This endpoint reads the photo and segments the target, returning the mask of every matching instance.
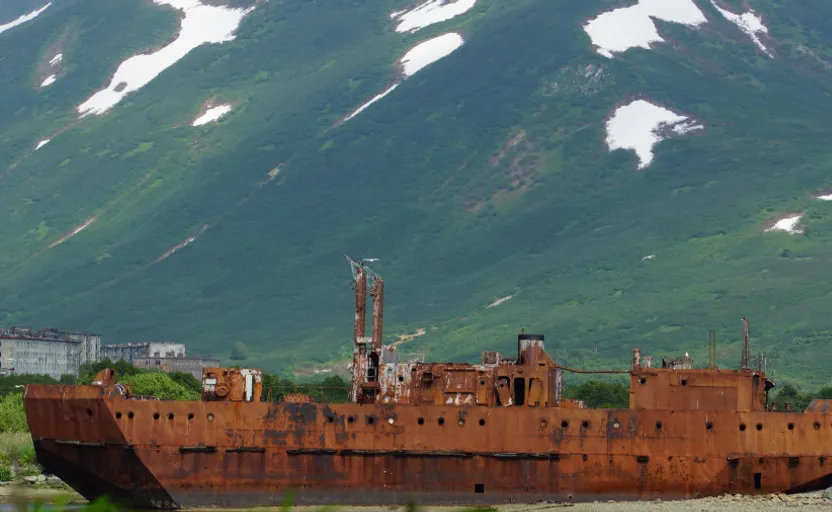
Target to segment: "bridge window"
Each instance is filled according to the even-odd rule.
[[[378,370],[379,362],[379,357],[377,353],[372,353],[369,358],[369,365],[367,369],[367,382],[375,382],[377,379]]]
[[[525,401],[525,378],[519,377],[514,379],[514,384],[513,388],[514,394],[514,401],[517,406],[524,405]]]
[[[495,396],[497,405],[500,406],[510,405],[507,403],[503,403],[505,398],[505,402],[509,402],[511,398],[509,391],[509,377],[498,377],[496,384],[497,392]]]

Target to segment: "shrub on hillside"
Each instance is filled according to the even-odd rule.
[[[172,372],[168,374],[173,381],[194,392],[201,395],[202,391],[202,385],[201,381],[188,372]]]
[[[625,384],[599,381],[588,381],[576,386],[567,388],[565,395],[569,398],[584,400],[588,408],[627,408],[629,405],[629,389]]]
[[[87,385],[91,384],[93,379],[98,372],[104,369],[113,368],[116,373],[116,377],[119,379],[139,374],[141,370],[128,362],[121,360],[114,362],[106,358],[96,363],[88,363],[80,366],[80,376],[77,380],[77,384]]]
[[[0,396],[3,396],[14,393],[20,393],[20,389],[15,386],[22,386],[28,384],[56,384],[59,382],[52,377],[45,375],[18,374],[0,377]]]
[[[200,395],[176,382],[166,373],[158,372],[150,372],[133,375],[118,379],[122,383],[132,385],[132,393],[138,395],[149,395],[157,397],[163,400],[200,400]]]
[[[239,360],[246,360],[248,351],[246,344],[241,341],[236,341],[233,347],[230,358],[232,360],[238,361]]]

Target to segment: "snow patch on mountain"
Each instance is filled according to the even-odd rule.
[[[348,121],[359,114],[365,110],[370,106],[376,102],[383,98],[395,90],[400,84],[396,83],[383,92],[377,95],[354,111],[354,112],[345,118],[344,121]]]
[[[63,55],[59,53],[49,61],[50,65],[54,66],[58,64],[62,61],[63,57]]]
[[[400,32],[415,32],[421,29],[437,23],[443,22],[465,13],[472,9],[476,5],[476,0],[429,0],[410,10],[398,11],[390,14],[391,19],[400,21],[395,31]]]
[[[404,57],[400,61],[403,67],[403,71],[406,77],[412,76],[422,69],[448,55],[463,45],[464,41],[461,35],[457,33],[449,33],[431,39],[419,44],[406,53]]]
[[[464,44],[462,36],[457,33],[448,33],[425,41],[411,48],[399,61],[401,68],[401,77],[398,81],[381,93],[375,96],[348,116],[341,121],[348,121],[375,103],[391,93],[405,80],[431,64],[449,55]]]
[[[826,195],[822,195],[816,196],[816,199],[827,201],[832,201],[832,194],[828,194]]]
[[[108,87],[97,92],[77,108],[82,117],[91,114],[102,115],[122,100],[126,95],[143,87],[194,49],[204,44],[221,43],[231,41],[236,37],[235,33],[245,15],[254,8],[238,9],[205,5],[197,0],[153,0],[158,5],[167,5],[184,12],[177,39],[163,48],[153,53],[136,55],[124,61],[117,69]]]
[[[272,169],[267,172],[263,179],[259,183],[258,181],[257,187],[261,187],[275,180],[278,176],[285,165],[285,162]]]
[[[94,216],[89,218],[81,224],[75,227],[56,241],[49,245],[50,249],[61,244],[65,242],[82,231],[98,219],[99,215]]]
[[[485,309],[489,309],[500,305],[510,300],[516,296],[516,294],[511,294],[513,295],[510,295],[498,298],[488,305],[487,305]]]
[[[56,82],[56,75],[52,75],[48,76],[41,84],[40,88],[46,87]]]
[[[668,136],[685,134],[692,131],[704,128],[687,117],[675,113],[665,108],[657,106],[645,100],[636,100],[627,105],[619,107],[607,122],[606,127],[607,134],[606,141],[610,151],[620,149],[633,150],[639,158],[639,170],[648,167],[653,161],[653,147]]]
[[[794,214],[780,219],[773,225],[765,229],[765,232],[782,231],[792,234],[799,234],[804,231],[796,228],[802,216],[801,214]]]
[[[51,1],[43,7],[22,16],[6,24],[0,25],[0,34],[15,27],[23,24],[34,19],[52,5]]]
[[[650,49],[652,43],[665,41],[659,34],[653,18],[681,24],[695,28],[708,21],[693,0],[640,0],[636,5],[616,9],[603,13],[585,24],[584,29],[601,55],[612,58],[614,53],[619,53],[635,47]]]
[[[36,146],[35,151],[39,150],[40,149],[48,143],[50,142],[50,139],[46,139],[39,141],[37,145]]]
[[[189,236],[184,240],[169,249],[157,258],[154,263],[160,262],[168,258],[176,252],[191,244],[202,234],[210,227],[207,223],[201,227],[199,231],[194,234]]]
[[[193,121],[192,126],[200,126],[208,123],[217,121],[231,111],[232,109],[231,105],[218,105],[220,106],[210,107],[205,113],[198,117]]]
[[[753,11],[749,11],[740,15],[735,14],[719,7],[714,0],[711,0],[712,6],[726,19],[737,26],[743,32],[750,37],[754,44],[768,56],[773,59],[773,56],[759,38],[758,34],[768,34],[768,29],[763,23],[761,18],[756,15]]]

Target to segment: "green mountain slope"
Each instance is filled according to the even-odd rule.
[[[255,3],[230,43],[202,45],[102,116],[79,117],[75,108],[107,84],[121,61],[134,54],[158,50],[176,36],[177,11],[142,1],[58,0],[35,20],[0,35],[5,100],[0,106],[0,323],[54,325],[99,331],[112,343],[166,337],[225,357],[238,339],[249,345],[250,363],[290,371],[341,363],[351,351],[352,294],[343,253],[382,259],[373,267],[386,278],[386,338],[426,330],[399,349],[437,359],[476,360],[483,349],[513,350],[519,328],[547,333],[549,351],[565,365],[623,368],[633,347],[658,357],[686,351],[703,361],[708,328],[718,332],[720,365],[736,365],[742,315],[751,319],[753,349],[765,351],[778,377],[815,385],[832,373],[811,363],[832,353],[832,329],[828,321],[832,204],[813,197],[832,189],[830,137],[832,37],[823,21],[832,7],[815,0],[797,5],[771,0],[750,1],[769,29],[761,38],[774,57],[770,58],[709,2],[696,0],[708,22],[696,28],[656,20],[664,42],[602,57],[582,27],[590,18],[633,2],[536,0],[480,0],[465,14],[411,33],[398,33],[388,13],[413,6],[402,0],[334,2],[274,1]],[[635,152],[607,149],[605,123],[619,107],[640,97],[696,120],[704,129],[658,143],[651,166],[639,170]],[[393,92],[345,123],[338,122],[397,79],[396,61],[417,43],[454,30],[464,37],[465,45],[401,83]],[[232,111],[216,123],[190,126],[207,104],[232,104]],[[801,212],[800,233],[767,232],[763,229],[791,212]],[[41,89],[49,60],[60,50],[64,57],[56,83]],[[83,231],[50,248],[67,234],[88,222]],[[737,13],[746,3],[720,2]]]

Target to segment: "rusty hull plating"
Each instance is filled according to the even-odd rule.
[[[164,401],[132,395],[130,388],[117,383],[113,370],[101,371],[92,386],[27,385],[24,402],[39,462],[90,500],[104,494],[117,501],[139,508],[234,507],[279,504],[288,491],[297,503],[402,504],[412,499],[424,504],[462,504],[571,500],[685,498],[730,493],[799,492],[832,486],[831,401],[815,401],[803,412],[768,412],[768,391],[772,386],[759,366],[752,370],[746,342],[739,370],[695,369],[689,356],[665,360],[654,369],[651,357],[634,352],[630,374],[629,409],[587,409],[582,402],[563,398],[563,372],[573,370],[557,365],[545,352],[543,335],[519,334],[516,358],[510,359],[497,352],[484,352],[480,364],[400,362],[394,346],[382,345],[383,281],[363,263],[349,259],[356,289],[352,404],[319,404],[306,395],[287,395],[281,403],[262,402],[262,375],[259,370],[210,368],[204,371],[202,401]],[[373,299],[372,336],[366,337],[367,295]]]

